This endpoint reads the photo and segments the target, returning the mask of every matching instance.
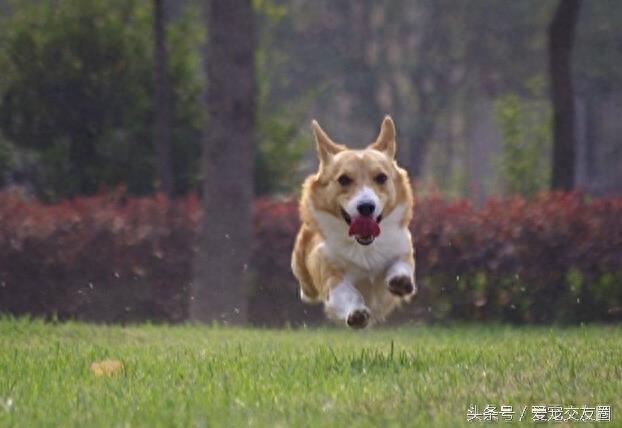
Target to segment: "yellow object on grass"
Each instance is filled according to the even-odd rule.
[[[123,369],[123,365],[121,361],[117,360],[106,359],[98,362],[93,362],[90,367],[91,372],[97,377],[106,376],[111,376],[120,373]]]

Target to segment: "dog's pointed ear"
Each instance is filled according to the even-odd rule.
[[[315,139],[317,152],[321,165],[325,165],[329,163],[332,159],[334,155],[345,149],[345,147],[332,141],[320,126],[316,120],[312,120],[312,127]]]
[[[392,159],[395,157],[396,151],[396,132],[395,125],[391,117],[388,114],[384,119],[382,123],[380,132],[375,142],[371,144],[368,148],[377,150],[384,153]]]

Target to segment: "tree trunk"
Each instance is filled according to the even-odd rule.
[[[246,321],[249,279],[250,273],[248,266],[250,261],[252,241],[253,153],[255,101],[256,89],[254,55],[255,47],[254,18],[250,0],[212,0],[207,2],[207,19],[208,37],[206,63],[208,80],[207,99],[208,125],[203,146],[202,162],[203,184],[203,226],[199,253],[195,263],[195,278],[191,295],[190,316],[193,320],[242,323]]]
[[[548,29],[549,45],[549,67],[551,86],[551,96],[553,108],[553,146],[552,189],[570,190],[574,188],[575,182],[575,147],[574,114],[574,96],[571,72],[574,37],[581,0],[560,0],[558,7]]]
[[[155,55],[155,118],[153,134],[156,156],[156,167],[158,182],[158,190],[171,197],[174,191],[173,176],[171,164],[171,136],[170,113],[170,86],[168,72],[168,64],[166,42],[166,16],[164,0],[153,0]]]

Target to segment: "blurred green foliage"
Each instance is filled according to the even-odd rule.
[[[258,90],[257,109],[257,142],[255,154],[255,173],[254,190],[257,195],[292,191],[299,186],[300,178],[299,166],[305,151],[311,147],[311,141],[307,133],[301,134],[300,125],[311,103],[308,97],[302,97],[298,100],[290,102],[286,109],[281,107],[270,98],[273,85],[280,85],[284,77],[274,72],[290,60],[287,53],[275,43],[276,28],[289,15],[286,5],[267,0],[254,0],[253,5],[260,28],[258,46],[256,50],[256,66]]]
[[[550,128],[551,120],[551,113],[548,103],[538,98],[532,98],[522,97],[516,94],[506,94],[496,100],[494,106],[496,121],[501,134],[501,152],[495,160],[495,165],[506,192],[520,194],[527,197],[532,197],[539,191],[547,188],[550,180],[550,162],[551,138]]]
[[[259,195],[277,192],[287,192],[293,190],[300,185],[299,170],[296,168],[305,152],[310,146],[310,141],[308,137],[299,135],[298,121],[292,120],[288,114],[284,112],[280,114],[275,114],[262,117],[258,124],[258,143],[255,155],[255,193]]]
[[[153,190],[155,181],[151,140],[153,107],[153,67],[152,14],[150,3],[138,1],[66,0],[59,5],[54,2],[12,3],[10,15],[3,18],[1,34],[4,82],[1,88],[0,123],[4,135],[21,150],[31,152],[30,162],[21,165],[22,175],[34,185],[40,196],[48,199],[94,192],[103,186],[127,185],[132,193],[146,193]],[[196,52],[202,39],[203,29],[187,16],[181,17],[169,27],[170,44],[175,46],[170,53],[173,112],[173,155],[176,168],[175,182],[178,190],[183,191],[192,183],[187,171],[196,171],[202,120],[200,101],[202,83],[198,71],[200,67]]]
[[[254,189],[259,194],[288,191],[299,183],[301,174],[312,170],[310,163],[301,170],[303,156],[312,146],[307,124],[310,113],[335,131],[346,143],[360,144],[372,135],[383,114],[391,113],[398,124],[400,144],[399,162],[423,183],[432,183],[446,193],[462,195],[517,191],[530,196],[546,181],[550,125],[546,84],[546,28],[556,4],[531,0],[503,3],[486,0],[464,4],[449,0],[358,2],[253,0],[257,27],[257,123]],[[0,184],[19,181],[35,189],[40,196],[53,199],[124,184],[135,194],[152,193],[156,184],[152,138],[154,77],[152,2],[135,0],[0,0]],[[168,50],[172,93],[172,166],[177,194],[198,188],[201,144],[205,124],[202,101],[205,77],[201,54],[206,33],[202,0],[169,1]],[[574,70],[579,101],[589,103],[590,113],[583,124],[590,132],[592,179],[603,180],[617,172],[617,132],[603,123],[619,89],[619,23],[622,9],[616,0],[584,3],[577,34]],[[499,148],[497,131],[503,136],[503,146],[493,172],[489,157]],[[489,100],[495,100],[496,125],[490,123]],[[540,78],[543,90],[532,92],[529,85]]]
[[[7,171],[11,170],[12,164],[12,149],[9,144],[0,137],[0,186],[6,184],[7,180]]]
[[[5,181],[12,179],[32,185],[39,196],[47,200],[96,192],[102,187],[127,186],[130,193],[143,194],[153,192],[156,186],[155,155],[152,143],[154,105],[153,20],[151,2],[112,0],[65,0],[59,4],[48,1],[26,3],[14,1],[10,5],[10,12],[2,19],[0,33],[0,67],[3,78],[0,84],[0,129],[5,140],[0,148],[0,163]],[[205,78],[201,54],[205,33],[201,3],[189,2],[170,22],[167,29],[168,59],[171,90],[172,165],[176,193],[183,193],[198,187],[200,149],[205,121],[202,99]],[[308,142],[297,134],[301,115],[272,105],[268,97],[269,70],[278,56],[285,62],[282,52],[268,51],[269,39],[261,35],[257,55],[259,87],[255,190],[259,193],[291,190],[297,176],[295,172]],[[260,18],[272,23],[280,20],[287,11],[266,0],[254,4]]]

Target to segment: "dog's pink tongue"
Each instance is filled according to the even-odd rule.
[[[380,229],[378,224],[373,218],[360,216],[354,219],[350,225],[348,233],[350,237],[354,235],[359,236],[372,236],[377,237],[380,233]]]

